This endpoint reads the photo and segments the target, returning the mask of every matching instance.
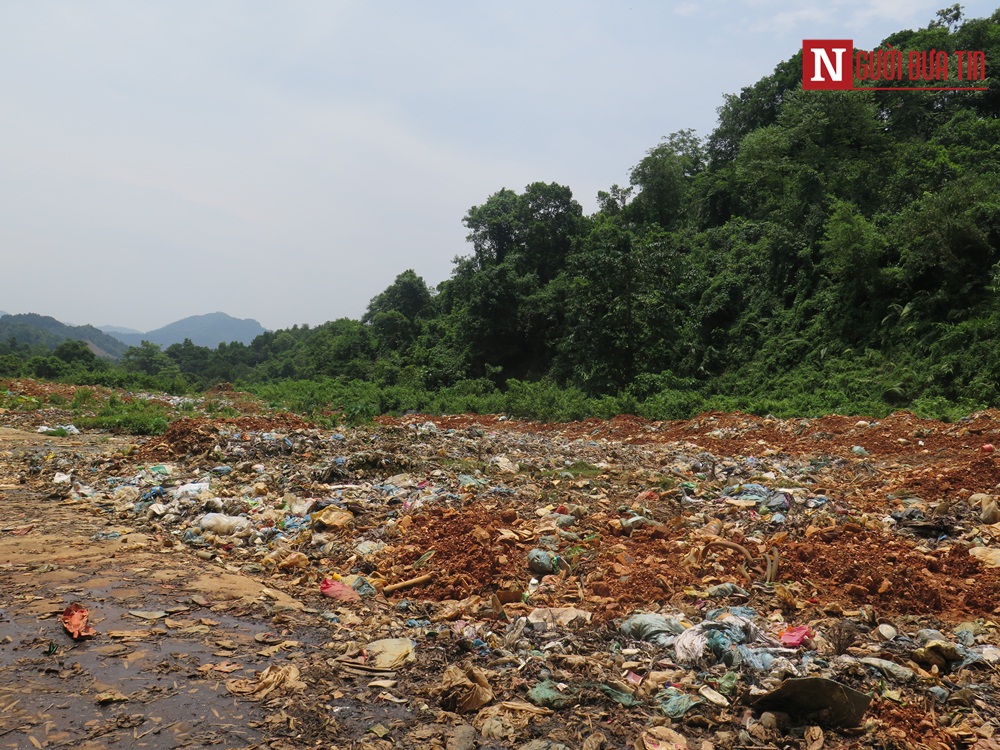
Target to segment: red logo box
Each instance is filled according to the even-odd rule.
[[[802,85],[804,90],[849,90],[854,88],[853,64],[854,49],[852,40],[803,40],[803,72]]]

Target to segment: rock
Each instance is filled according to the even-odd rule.
[[[462,724],[448,730],[446,739],[445,750],[475,750],[478,735],[477,731],[470,725],[466,724]]]
[[[528,553],[528,565],[531,571],[543,575],[549,575],[558,571],[559,567],[559,560],[558,556],[546,550],[535,548]]]

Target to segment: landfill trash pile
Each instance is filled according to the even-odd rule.
[[[1000,415],[989,411],[950,425],[898,413],[880,421],[841,417],[782,420],[737,414],[709,414],[681,422],[651,422],[633,417],[544,425],[488,416],[380,418],[375,426],[323,431],[292,415],[182,419],[132,452],[47,456],[43,447],[8,451],[9,473],[39,492],[86,508],[108,526],[93,538],[111,549],[130,533],[141,531],[164,556],[182,556],[199,569],[250,575],[297,606],[229,605],[228,614],[268,618],[275,635],[270,663],[254,673],[227,676],[223,687],[239,699],[269,705],[287,731],[272,747],[586,748],[781,748],[866,747],[997,748],[1000,719],[1000,518],[996,505],[1000,468],[989,449],[1000,427]],[[356,717],[351,705],[379,706],[378,721]],[[302,640],[280,632],[307,629]]]

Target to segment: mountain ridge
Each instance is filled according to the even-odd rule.
[[[145,340],[164,348],[189,340],[196,345],[215,349],[220,343],[238,342],[248,344],[259,335],[267,332],[256,319],[239,319],[222,312],[216,312],[183,318],[148,332],[117,326],[69,325],[49,316],[36,313],[14,314],[0,313],[0,338],[52,350],[67,340],[83,340],[95,355],[107,359],[119,359],[129,346],[139,346]]]
[[[121,326],[103,326],[102,330],[128,346],[138,346],[145,340],[165,348],[188,339],[196,345],[214,348],[223,343],[239,342],[247,345],[259,335],[266,333],[266,329],[256,320],[251,318],[242,319],[218,312],[189,316],[148,332],[129,332]]]
[[[127,334],[140,334],[143,332],[136,329],[111,325],[101,325],[96,327],[100,330],[108,334],[113,336],[118,333]]]

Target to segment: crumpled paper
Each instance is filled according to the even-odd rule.
[[[494,694],[483,672],[469,663],[461,667],[453,664],[447,668],[441,678],[441,686],[438,690],[441,705],[446,710],[464,713],[475,711],[484,706],[493,700]]]
[[[230,680],[225,683],[227,689],[233,694],[243,696],[253,700],[262,700],[275,691],[299,691],[304,689],[308,686],[299,679],[300,673],[299,669],[294,665],[279,666],[271,665],[261,672],[257,674],[255,678]]]
[[[62,614],[61,618],[63,626],[70,634],[75,639],[90,637],[96,635],[96,631],[89,625],[89,611],[84,607],[76,602],[68,606]]]

